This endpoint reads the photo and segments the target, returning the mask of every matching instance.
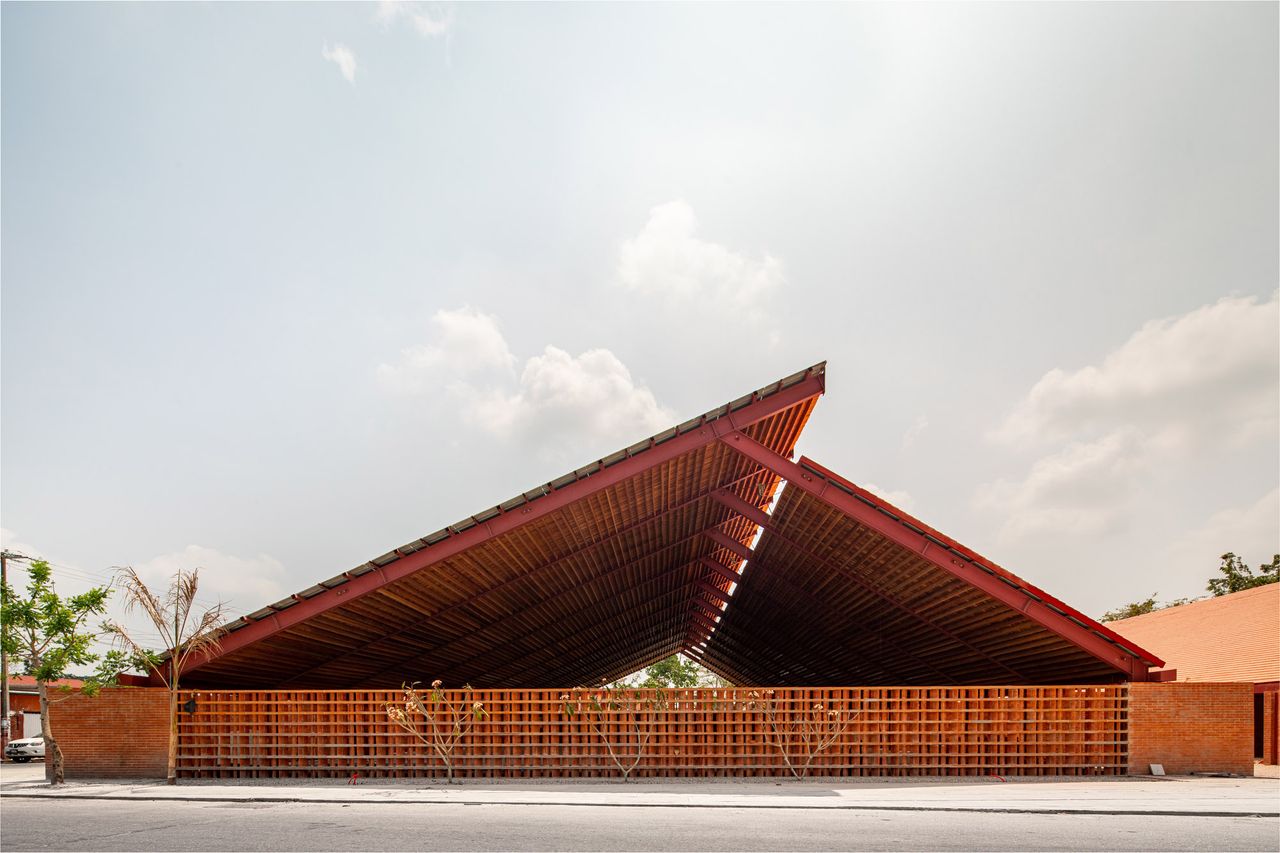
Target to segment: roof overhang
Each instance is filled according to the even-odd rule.
[[[825,364],[815,365],[235,621],[216,655],[189,662],[182,680],[190,686],[265,688],[378,688],[434,679],[480,687],[564,687],[610,680],[683,650],[739,684],[911,684],[1028,683],[1142,680],[1160,661],[1060,602],[809,460],[791,461],[794,447],[825,385]]]

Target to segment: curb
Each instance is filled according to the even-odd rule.
[[[609,808],[752,809],[834,811],[844,810],[859,811],[932,812],[1016,814],[1243,818],[1280,818],[1280,812],[1256,812],[1051,808],[914,806],[892,805],[783,805],[777,804],[615,803],[516,801],[493,802],[469,800],[444,801],[440,800],[368,800],[300,798],[294,797],[236,797],[196,796],[179,798],[138,796],[18,793],[0,792],[0,799],[15,798],[32,799],[206,803],[252,803],[370,805],[406,805],[429,806],[454,805],[481,806],[559,806]]]

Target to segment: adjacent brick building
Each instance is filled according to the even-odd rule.
[[[1247,724],[1254,757],[1263,764],[1279,765],[1277,728],[1280,724],[1280,584],[1271,584],[1109,623],[1111,628],[1165,659],[1167,666],[1176,669],[1178,681],[1205,684],[1220,682],[1243,682],[1252,686],[1252,714]],[[1220,726],[1225,729],[1240,725],[1237,713],[1222,716]],[[1183,737],[1189,740],[1191,732],[1184,732]]]

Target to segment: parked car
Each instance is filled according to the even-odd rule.
[[[43,760],[45,756],[44,740],[42,734],[34,737],[18,739],[9,742],[5,748],[5,757],[15,762],[25,763],[30,761],[34,758]]]

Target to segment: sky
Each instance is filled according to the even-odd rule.
[[[1280,550],[1280,245],[1277,4],[1126,4],[105,4],[5,4],[0,10],[0,523],[5,547],[52,560],[61,590],[74,591],[129,564],[159,587],[178,568],[202,568],[202,600],[247,613],[822,359],[829,383],[798,449],[1093,616],[1133,599],[1200,596],[1226,550],[1257,566]]]

